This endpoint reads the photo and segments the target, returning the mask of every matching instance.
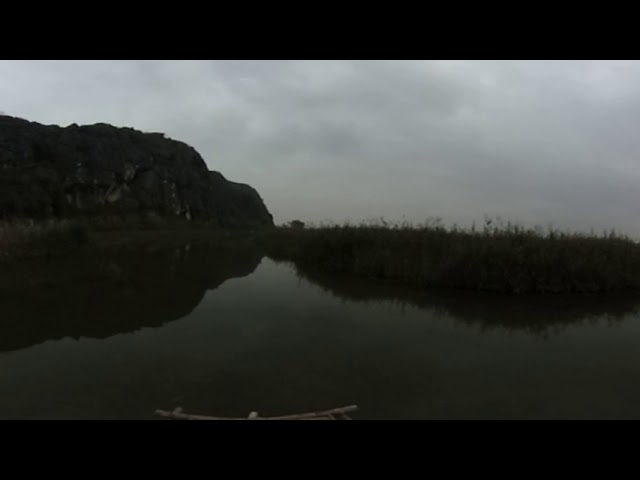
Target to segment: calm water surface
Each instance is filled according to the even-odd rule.
[[[179,248],[139,248],[108,255],[79,255],[69,260],[25,264],[4,269],[0,281],[0,419],[152,419],[155,408],[172,409],[179,405],[187,412],[227,416],[246,416],[252,409],[273,416],[358,403],[357,419],[640,418],[640,300],[621,296],[511,297],[461,292],[419,292],[358,280],[300,272],[290,264],[278,263],[252,250],[224,250],[203,246],[186,245]]]

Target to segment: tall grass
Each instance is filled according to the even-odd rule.
[[[447,287],[515,293],[538,292],[556,293],[565,292],[597,292],[640,288],[640,245],[629,238],[611,231],[600,236],[558,231],[554,229],[528,228],[508,222],[486,218],[481,228],[445,227],[439,219],[418,225],[406,223],[391,225],[384,221],[364,223],[359,225],[323,225],[306,229],[278,228],[267,234],[267,253],[275,259],[288,259],[308,268],[394,281],[426,287]]]
[[[88,234],[86,228],[81,224],[69,221],[56,221],[52,222],[31,223],[25,222],[8,222],[0,223],[0,262],[15,261],[30,258],[46,257],[70,253],[88,242]]]
[[[96,249],[94,254],[99,255],[103,249],[138,248],[142,245],[151,245],[156,248],[172,245],[182,245],[184,241],[203,242],[213,243],[219,247],[234,246],[240,247],[255,246],[258,229],[226,229],[204,223],[190,222],[135,221],[127,222],[114,217],[78,218],[65,220],[0,222],[0,263],[4,263],[32,258],[50,257],[71,254],[80,247],[89,244]]]

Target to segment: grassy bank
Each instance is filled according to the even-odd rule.
[[[304,268],[389,281],[419,287],[444,287],[512,293],[559,293],[615,291],[640,288],[640,244],[626,237],[610,232],[599,236],[538,229],[533,229],[487,220],[481,229],[447,228],[437,222],[421,225],[364,224],[359,226],[333,225],[309,228],[285,227],[261,230],[230,230],[208,227],[157,228],[153,226],[142,228],[100,228],[80,222],[66,221],[34,224],[18,223],[0,223],[0,263],[24,259],[66,255],[86,246],[102,248],[121,248],[142,243],[153,245],[203,241],[232,246],[254,244],[261,247],[274,259],[289,260]]]
[[[64,221],[20,222],[8,222],[0,223],[0,264],[32,259],[49,258],[69,255],[81,248],[88,249],[100,256],[105,250],[116,250],[141,247],[160,248],[175,246],[182,246],[187,243],[205,243],[214,244],[220,248],[245,247],[257,244],[258,231],[254,229],[224,229],[211,226],[182,223],[153,224],[131,223],[112,223],[81,220],[62,220]]]
[[[60,221],[56,222],[29,223],[21,222],[10,222],[0,223],[0,263],[33,258],[49,257],[68,254],[87,244],[89,240],[88,231],[83,225],[68,221]]]
[[[277,228],[266,236],[267,253],[273,258],[291,260],[302,266],[329,272],[342,273],[427,287],[445,287],[513,293],[541,292],[546,293],[577,292],[599,292],[640,288],[640,245],[629,238],[610,232],[599,236],[528,228],[487,220],[481,229],[447,228],[438,223],[419,225],[364,224],[359,226],[340,225],[311,228]]]

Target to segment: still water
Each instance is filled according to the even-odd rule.
[[[225,416],[245,416],[254,409],[262,415],[288,414],[358,404],[354,419],[640,418],[640,300],[621,296],[508,297],[464,292],[420,292],[359,280],[303,272],[286,263],[278,263],[252,249],[221,249],[211,246],[187,244],[178,248],[139,247],[108,254],[79,254],[70,259],[22,264],[4,268],[0,277],[0,419],[154,419],[153,410],[182,407],[185,412]]]

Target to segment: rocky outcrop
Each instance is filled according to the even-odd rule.
[[[8,116],[0,116],[0,219],[28,218],[33,219],[86,217],[93,218],[116,218],[122,220],[144,220],[167,221],[176,219],[225,227],[273,226],[273,219],[256,190],[248,185],[228,181],[220,173],[208,170],[207,165],[195,149],[181,142],[166,138],[162,133],[145,133],[129,128],[119,128],[105,124],[61,127],[44,125]]]

